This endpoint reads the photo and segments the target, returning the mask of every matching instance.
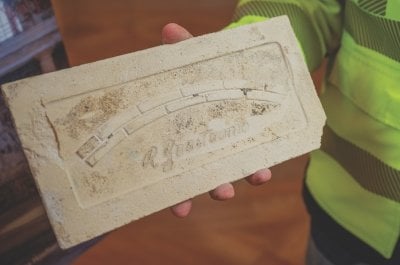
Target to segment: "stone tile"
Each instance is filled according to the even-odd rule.
[[[68,248],[142,217],[212,189],[223,183],[238,180],[259,169],[277,164],[310,151],[319,147],[325,117],[287,17],[279,17],[268,21],[198,37],[176,44],[154,48],[11,83],[2,87],[32,172],[41,193],[49,218],[62,248]]]

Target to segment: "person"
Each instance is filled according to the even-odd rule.
[[[389,265],[400,264],[400,89],[400,0],[257,0],[240,0],[235,12],[234,21],[228,28],[234,27],[264,20],[278,15],[288,15],[303,51],[309,70],[312,72],[319,68],[325,57],[328,61],[328,67],[323,84],[321,100],[327,115],[327,125],[324,130],[321,150],[313,152],[306,174],[304,189],[304,199],[311,218],[311,232],[306,260],[307,265],[350,265],[361,264]],[[169,39],[178,40],[190,37],[189,33],[175,25],[169,25],[163,31]],[[183,209],[183,204],[174,209]]]

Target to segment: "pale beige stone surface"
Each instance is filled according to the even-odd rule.
[[[32,172],[42,196],[48,215],[61,247],[68,248],[134,220],[210,190],[223,183],[238,180],[261,168],[268,167],[318,148],[325,118],[300,50],[286,16],[264,22],[194,38],[181,43],[154,48],[8,84],[2,89],[13,115],[14,121]]]

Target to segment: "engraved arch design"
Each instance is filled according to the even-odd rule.
[[[287,91],[274,91],[268,90],[267,84],[256,85],[249,81],[245,80],[211,80],[204,82],[185,86],[180,89],[180,95],[176,96],[166,96],[164,102],[158,102],[158,104],[153,104],[148,101],[141,102],[135,106],[132,112],[131,119],[117,125],[112,120],[102,126],[106,129],[90,137],[75,153],[90,166],[93,167],[111,150],[127,137],[135,133],[135,132],[165,116],[178,111],[201,104],[220,101],[244,99],[262,103],[274,103],[280,105],[288,95]],[[109,125],[112,129],[108,128]]]

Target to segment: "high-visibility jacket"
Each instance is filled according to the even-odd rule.
[[[306,185],[320,206],[340,225],[387,258],[391,257],[400,234],[400,0],[349,0],[345,1],[323,0],[241,0],[235,14],[235,21],[231,27],[263,20],[267,18],[284,14],[288,15],[302,48],[310,70],[316,69],[324,57],[329,57],[328,71],[323,86],[321,100],[327,115],[327,124],[324,133],[321,150],[312,153],[306,179]]]

